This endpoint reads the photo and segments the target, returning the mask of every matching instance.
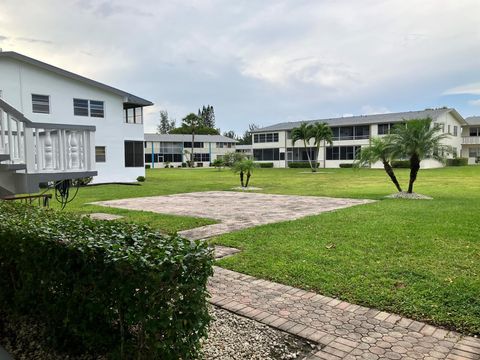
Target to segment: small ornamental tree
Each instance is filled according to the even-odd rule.
[[[391,165],[392,160],[394,155],[393,150],[392,138],[389,136],[381,138],[380,137],[372,138],[369,146],[362,148],[360,153],[357,156],[357,160],[354,166],[358,167],[381,161],[383,165],[385,171],[399,192],[403,191],[402,190]]]
[[[302,141],[304,146],[309,164],[312,171],[313,172],[317,171],[316,170],[313,165],[310,157],[310,153],[309,149],[307,145],[310,140],[314,137],[313,126],[305,122],[302,122],[299,127],[292,129],[291,136],[293,146],[298,141]]]
[[[247,188],[249,184],[250,178],[253,172],[253,169],[257,167],[257,165],[253,160],[249,159],[244,159],[234,163],[232,169],[235,173],[239,173],[241,186],[243,188]],[[245,183],[244,179],[246,175],[246,181]]]
[[[314,141],[316,147],[317,161],[318,164],[318,157],[321,144],[323,141],[324,148],[323,165],[324,169],[326,165],[326,145],[327,143],[331,145],[333,144],[333,133],[330,127],[325,123],[317,123],[312,126],[312,133]],[[316,168],[319,166],[317,164]]]
[[[441,133],[441,125],[436,123],[432,124],[431,118],[417,119],[407,121],[405,125],[399,125],[394,127],[391,134],[393,150],[396,156],[400,158],[408,158],[410,162],[410,173],[408,193],[412,193],[414,183],[416,180],[420,165],[421,160],[429,158],[434,159],[443,163],[446,161],[446,156],[452,149],[448,146],[441,143],[449,135]]]

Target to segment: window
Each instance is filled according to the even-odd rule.
[[[277,133],[264,133],[260,134],[254,134],[254,143],[267,143],[278,142],[279,140],[279,134]]]
[[[480,136],[480,127],[470,127],[469,132],[469,136]]]
[[[357,157],[356,156],[360,150],[360,146],[336,146],[332,147],[327,147],[326,158],[328,160],[353,160]]]
[[[222,142],[217,142],[216,145],[217,148],[230,148],[232,147],[232,143]]]
[[[204,148],[204,143],[202,142],[194,142],[194,148]],[[190,148],[192,147],[192,143],[190,142],[184,142],[184,143],[183,147],[186,148]]]
[[[340,127],[340,140],[349,140],[353,139],[353,127]]]
[[[210,154],[208,153],[204,153],[198,154],[200,153],[194,153],[194,161],[199,162],[209,162],[210,160]]]
[[[453,129],[453,134],[454,136],[458,136],[458,126],[454,126]]]
[[[368,139],[370,134],[370,127],[369,125],[365,125],[363,126],[356,126],[354,130],[355,130],[355,139]]]
[[[124,141],[125,163],[125,167],[144,167],[144,156],[143,141]]]
[[[126,123],[133,124],[142,124],[143,122],[143,109],[142,107],[139,107],[135,108],[128,108],[124,110],[125,120]]]
[[[260,161],[269,161],[280,160],[280,153],[278,148],[272,148],[268,149],[254,149],[253,152],[253,156],[255,160]]]
[[[448,125],[448,134],[451,134],[451,125]]]
[[[90,116],[92,117],[103,118],[104,116],[104,102],[102,101],[98,101],[90,100]]]
[[[50,112],[50,108],[49,97],[48,95],[44,95],[32,94],[32,112],[35,113],[49,114]]]
[[[83,99],[77,99],[73,98],[74,116],[87,116],[100,118],[104,118],[104,101],[100,101]]]
[[[96,146],[95,149],[95,158],[97,163],[107,162],[106,161],[106,148],[103,146]]]
[[[88,100],[80,99],[73,99],[74,113],[74,115],[79,116],[88,116],[89,114],[89,104]]]
[[[445,124],[441,123],[439,124],[440,126],[440,130],[441,128],[442,133],[445,133]]]
[[[469,151],[469,157],[471,158],[475,158],[480,157],[480,148],[470,148]]]

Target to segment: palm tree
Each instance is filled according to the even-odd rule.
[[[191,145],[190,162],[190,166],[194,168],[194,146],[195,134],[197,127],[199,127],[201,123],[202,119],[198,116],[193,113],[189,113],[184,119],[182,119],[183,126],[188,127],[191,132],[192,136]]]
[[[357,162],[356,160],[355,166],[363,166],[380,161],[382,162],[385,171],[400,193],[402,191],[401,187],[396,177],[393,169],[391,165],[391,160],[393,159],[394,155],[392,140],[391,136],[386,136],[382,138],[378,137],[372,138],[369,147],[363,147],[357,157]]]
[[[237,161],[233,164],[232,169],[235,173],[239,173],[240,177],[241,187],[244,188],[248,187],[251,175],[252,175],[253,171],[253,169],[257,167],[257,165],[253,160],[249,159],[244,159]],[[246,182],[244,182],[244,177],[246,174]]]
[[[432,124],[432,118],[426,118],[424,119],[415,119],[408,121],[403,125],[395,126],[391,134],[393,146],[396,156],[408,158],[410,162],[410,175],[408,193],[413,193],[413,185],[417,177],[421,160],[431,158],[441,162],[445,162],[445,154],[451,152],[451,148],[441,143],[449,135],[441,133],[441,128],[440,124]]]
[[[325,123],[317,123],[312,126],[313,137],[315,141],[317,158],[317,164],[318,162],[318,157],[321,143],[322,141],[324,145],[323,166],[325,169],[326,151],[326,145],[328,142],[331,146],[333,143],[333,133],[330,127]]]
[[[314,136],[313,131],[313,127],[312,125],[305,122],[302,122],[299,127],[293,128],[291,134],[292,140],[292,144],[294,147],[295,142],[299,141],[299,140],[303,141],[304,146],[307,156],[308,161],[313,172],[317,171],[316,170],[312,165],[312,160],[311,162],[309,150],[307,146],[307,144]]]

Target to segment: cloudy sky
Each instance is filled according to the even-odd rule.
[[[203,103],[215,106],[217,124],[223,130],[243,131],[249,123],[264,125],[285,121],[398,111],[404,111],[443,106],[455,107],[464,116],[480,114],[480,0],[261,0],[184,0],[180,1],[152,0],[0,0],[0,48],[21,53],[125,90],[153,101],[156,105],[147,109],[146,130],[153,131],[158,121],[158,110],[165,109],[178,121],[189,112],[196,111]]]

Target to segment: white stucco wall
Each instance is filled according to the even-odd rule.
[[[88,125],[96,126],[95,142],[97,146],[106,146],[106,162],[95,164],[99,175],[93,179],[95,183],[114,182],[134,182],[138,176],[145,176],[145,167],[127,168],[124,163],[124,140],[144,141],[144,131],[143,124],[125,124],[123,109],[123,98],[119,95],[111,93],[75,80],[70,79],[16,60],[5,58],[0,58],[0,88],[3,94],[3,99],[20,111],[29,119],[36,122]],[[105,118],[94,118],[73,115],[73,98],[104,101]],[[31,94],[50,95],[50,114],[40,114],[32,112],[32,105]]]

